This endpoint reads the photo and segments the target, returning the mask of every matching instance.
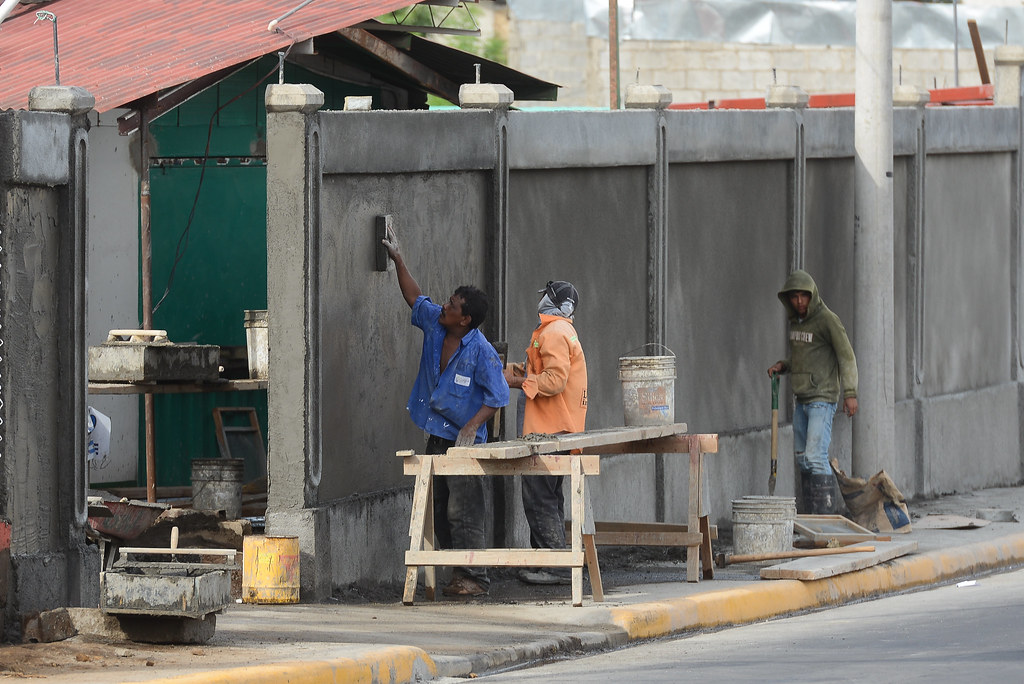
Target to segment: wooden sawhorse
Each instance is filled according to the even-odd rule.
[[[687,435],[685,423],[671,425],[615,428],[563,435],[530,436],[510,441],[451,448],[444,455],[421,455],[409,450],[396,452],[404,461],[404,474],[416,476],[410,524],[410,547],[405,560],[407,570],[403,601],[407,605],[413,605],[419,566],[425,567],[426,599],[434,601],[436,593],[435,566],[538,567],[570,567],[572,572],[572,604],[582,606],[583,570],[585,562],[590,570],[595,602],[603,601],[603,594],[595,545],[596,528],[586,506],[585,476],[600,474],[600,454],[625,453],[686,453],[690,456],[688,533],[675,539],[687,545],[687,580],[698,582],[701,556],[706,556],[705,577],[711,577],[710,529],[702,505],[701,469],[703,462],[702,453],[717,452],[717,435]],[[542,475],[569,475],[571,495],[570,548],[565,550],[543,549],[491,549],[439,550],[435,548],[432,499],[432,479],[434,475]],[[568,450],[582,453],[558,454]]]

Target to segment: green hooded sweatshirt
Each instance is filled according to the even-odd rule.
[[[783,371],[792,374],[791,387],[799,403],[819,401],[838,403],[841,382],[843,398],[857,397],[858,374],[855,356],[844,327],[837,315],[828,308],[821,298],[813,278],[802,269],[791,273],[777,296],[787,310],[790,326],[790,358],[782,360]],[[789,300],[789,293],[795,291],[806,291],[812,294],[805,319],[799,319]]]

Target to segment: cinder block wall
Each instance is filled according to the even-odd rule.
[[[854,92],[854,46],[801,45],[768,45],[729,43],[627,40],[620,42],[619,55],[621,93],[627,84],[635,82],[638,68],[641,83],[657,83],[671,90],[676,103],[699,102],[732,98],[763,97],[774,79],[778,84],[798,85],[810,94]],[[513,19],[509,20],[508,65],[537,77],[561,85],[557,103],[527,103],[539,106],[574,106],[607,107],[609,103],[609,60],[607,40],[586,36],[583,23],[560,23]],[[893,49],[894,81],[929,89],[951,87],[957,83],[953,50],[915,49]],[[981,81],[973,50],[961,50],[959,56],[959,86],[979,85]],[[990,75],[995,72],[990,50],[985,54]]]

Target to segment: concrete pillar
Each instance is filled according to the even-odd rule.
[[[995,105],[1020,106],[1021,88],[1021,69],[1024,64],[1024,46],[1014,45],[1001,45],[996,47],[994,53],[995,75]]]
[[[806,182],[806,158],[804,136],[803,114],[807,107],[809,95],[798,86],[788,85],[770,85],[766,93],[765,101],[767,109],[792,109],[795,115],[796,141],[793,160],[787,181],[789,187],[787,212],[789,216],[790,234],[788,254],[789,262],[789,272],[804,268],[804,247],[806,231],[805,218]]]
[[[504,84],[471,83],[461,85],[459,93],[460,106],[464,109],[486,109],[494,112],[495,138],[495,167],[492,176],[492,223],[489,236],[488,269],[491,275],[487,288],[491,303],[491,310],[488,317],[488,325],[493,342],[507,342],[507,332],[508,212],[508,185],[509,181],[507,132],[508,110],[514,99],[514,93]]]
[[[6,625],[18,624],[7,617],[62,606],[97,605],[99,565],[97,547],[86,544],[86,455],[84,430],[86,410],[86,169],[88,149],[88,117],[95,100],[82,88],[50,86],[31,90],[29,111],[0,112],[0,213],[4,218],[0,241],[0,451],[0,517],[10,522],[11,589],[16,593],[4,608]]]
[[[1024,116],[1024,98],[1021,75],[1024,64],[1024,46],[1005,45],[995,48],[995,101],[997,105],[1016,107],[1018,111],[1017,150],[1014,156],[1012,187],[1013,196],[1011,218],[1011,333],[1013,337],[1011,344],[1011,377],[1018,382],[1024,379],[1024,271],[1024,198]],[[1024,404],[1024,387],[1022,387],[1022,404]]]
[[[267,534],[299,536],[300,550],[300,591],[303,600],[320,600],[329,596],[331,585],[328,516],[318,505],[322,460],[321,437],[321,371],[320,276],[321,227],[320,196],[322,165],[318,109],[324,104],[324,94],[311,85],[279,84],[267,86],[265,101],[267,112],[267,215],[269,376],[268,405],[269,434]]]
[[[855,137],[854,296],[853,343],[859,366],[859,412],[853,423],[853,472],[866,478],[884,467],[892,471],[895,459],[894,334],[893,193],[893,142],[892,13],[890,0],[859,0],[856,9]]]
[[[282,84],[268,86],[265,98],[267,113],[267,155],[268,327],[270,387],[268,393],[270,491],[268,495],[268,509],[306,508],[317,505],[321,473],[320,358],[319,279],[320,259],[320,194],[321,170],[318,110],[324,102],[323,94],[311,85]]]
[[[913,426],[903,426],[904,431],[912,427],[914,450],[914,491],[924,492],[926,467],[923,440],[924,427],[922,387],[924,370],[924,303],[925,196],[926,146],[925,106],[930,99],[929,91],[916,86],[899,84],[893,90],[893,107],[913,108],[916,122],[916,142],[912,159],[908,169],[906,204],[907,227],[906,234],[906,264],[894,266],[905,269],[906,287],[905,297],[906,327],[905,355],[906,359],[905,378],[907,396],[913,403]]]

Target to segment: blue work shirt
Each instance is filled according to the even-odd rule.
[[[442,307],[432,302],[429,297],[420,295],[412,308],[412,324],[423,330],[424,338],[419,369],[407,406],[411,418],[416,425],[429,434],[455,441],[460,430],[480,409],[482,405],[499,408],[508,404],[510,394],[508,385],[504,378],[502,363],[495,349],[478,329],[472,329],[461,339],[459,347],[449,361],[443,373],[440,369],[441,353],[447,330],[438,322]],[[477,430],[475,442],[480,443],[487,441],[486,423]]]

